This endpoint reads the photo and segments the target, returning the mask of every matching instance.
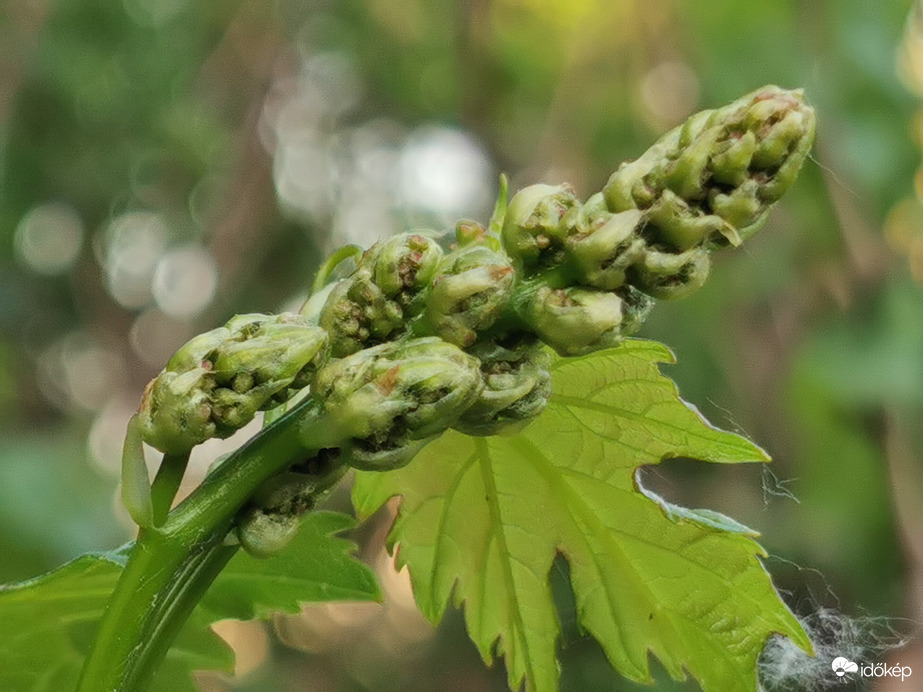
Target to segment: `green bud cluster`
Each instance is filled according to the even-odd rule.
[[[263,559],[276,555],[291,543],[298,533],[304,513],[291,513],[283,511],[274,511],[256,506],[250,506],[237,517],[236,536],[242,548],[253,557]]]
[[[420,292],[430,284],[443,258],[443,251],[435,241],[417,234],[402,234],[375,245],[362,255],[354,272],[348,277],[333,285],[318,317],[318,323],[330,336],[331,352],[334,357],[348,356],[364,348],[391,341],[405,331],[407,322],[422,310]]]
[[[505,346],[492,342],[481,342],[471,352],[479,360],[480,374],[483,385],[477,397],[453,425],[455,429],[470,435],[481,436],[516,433],[542,412],[551,394],[550,357],[541,347],[539,342],[529,340],[523,343],[509,344]]]
[[[540,284],[527,291],[529,299],[516,301],[516,312],[523,322],[562,355],[576,355],[612,345],[638,327],[651,302],[637,293],[660,299],[680,298],[701,287],[709,276],[711,249],[731,244],[738,245],[764,223],[770,208],[793,182],[810,150],[815,128],[814,111],[803,102],[802,93],[767,86],[719,109],[697,113],[661,139],[637,160],[621,165],[602,190],[582,204],[568,186],[533,185],[520,191],[510,203],[502,228],[502,244],[525,279]]]
[[[658,298],[681,297],[702,284],[709,273],[707,251],[710,247],[739,244],[763,225],[771,207],[793,183],[812,145],[815,129],[815,111],[804,103],[802,92],[767,86],[719,109],[700,112],[661,138],[639,159],[622,165],[610,178],[603,192],[607,208],[614,213],[643,210],[645,221],[641,234],[656,253],[637,265],[632,277],[636,286]]]
[[[320,453],[271,478],[257,491],[237,517],[236,526],[236,536],[242,547],[251,555],[258,558],[271,557],[285,548],[296,536],[304,516],[321,502],[346,472],[346,466],[331,462],[339,453],[335,450],[328,450]]]
[[[559,285],[581,285],[610,292],[626,284],[626,270],[642,258],[646,243],[638,234],[643,221],[643,214],[638,209],[615,215],[607,209],[601,193],[594,195],[583,205],[570,187],[538,184],[527,187],[517,193],[510,203],[501,233],[504,247],[525,276],[546,275],[546,279],[553,276]]]
[[[368,470],[387,470],[405,465],[423,445],[449,428],[477,399],[482,386],[478,360],[455,346],[436,337],[424,337],[391,342],[368,348],[341,359],[331,361],[318,372],[310,394],[323,414],[304,433],[306,438],[321,446],[339,447],[346,463],[353,467]]]
[[[436,335],[448,342],[463,348],[472,346],[478,338],[478,334],[493,326],[504,311],[510,299],[515,279],[514,271],[507,257],[480,244],[474,244],[456,250],[447,255],[439,266],[426,295],[426,303],[421,322],[415,329]]]
[[[562,356],[577,356],[613,346],[637,331],[656,299],[680,298],[706,282],[713,248],[739,244],[760,226],[774,203],[792,183],[807,155],[814,135],[814,114],[799,92],[769,86],[719,109],[698,113],[662,138],[637,160],[621,165],[602,190],[582,203],[569,186],[533,185],[520,190],[507,205],[505,179],[489,228],[472,221],[459,221],[453,238],[438,242],[424,232],[396,235],[363,252],[353,245],[338,251],[320,268],[312,296],[298,315],[243,315],[186,343],[147,389],[137,419],[141,439],[168,454],[182,454],[210,437],[226,437],[251,420],[258,410],[270,409],[309,387],[301,435],[321,455],[335,454],[338,463],[369,470],[388,470],[405,465],[424,444],[450,427],[475,436],[516,432],[542,412],[551,394],[548,346]],[[270,554],[293,537],[300,516],[317,496],[317,487],[302,487],[304,478],[289,472],[253,498],[238,518],[238,536],[253,554]]]
[[[424,234],[401,234],[375,245],[360,258],[353,272],[310,300],[304,314],[318,314],[318,323],[329,333],[333,357],[378,357],[377,346],[432,336],[476,358],[481,385],[469,411],[460,414],[453,426],[472,434],[492,434],[520,427],[540,413],[549,394],[547,370],[538,348],[544,344],[563,356],[578,356],[615,345],[638,330],[656,299],[681,298],[702,286],[709,275],[711,249],[740,242],[762,224],[770,207],[793,181],[808,152],[814,134],[814,113],[803,101],[801,92],[765,87],[725,107],[699,113],[661,139],[636,161],[621,165],[602,190],[582,203],[569,186],[536,184],[520,190],[506,206],[504,186],[489,229],[473,221],[459,221],[449,252]],[[382,467],[384,463],[358,460],[368,467]],[[331,373],[348,365],[332,364]]]
[[[254,418],[256,412],[278,405],[309,383],[319,365],[326,357],[327,333],[299,316],[290,314],[271,315],[249,314],[235,317],[224,326],[199,335],[183,345],[168,362],[166,368],[147,386],[138,415],[143,441],[165,453],[181,454],[212,437],[226,438]]]
[[[516,306],[518,316],[539,339],[563,356],[576,356],[615,346],[626,336],[637,330],[653,303],[650,298],[629,286],[622,287],[614,291],[607,291],[576,285],[556,289],[540,281],[527,285],[517,301]]]
[[[470,346],[477,338],[477,334],[493,325],[506,307],[514,281],[513,269],[506,255],[484,242],[475,225],[459,225],[459,236],[468,242],[446,255],[434,240],[417,234],[400,234],[375,245],[361,257],[354,272],[332,286],[319,312],[318,324],[330,334],[332,356],[345,357],[367,347],[395,340],[412,333],[417,336],[434,335],[460,347]],[[307,314],[317,306],[309,300],[303,312]]]

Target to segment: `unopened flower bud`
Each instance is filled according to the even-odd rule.
[[[573,287],[556,290],[542,284],[518,305],[519,316],[544,342],[563,356],[581,355],[618,344],[622,337],[621,326],[623,318],[622,299],[615,293]]]
[[[655,303],[654,298],[642,292],[630,284],[627,284],[615,292],[622,300],[622,322],[620,327],[621,335],[627,337],[637,333],[653,307]]]
[[[614,290],[625,283],[627,269],[639,259],[647,244],[638,233],[642,224],[642,212],[633,209],[624,212],[613,214],[602,209],[587,214],[587,221],[582,231],[577,230],[569,235],[566,240],[567,255],[580,283],[604,290]]]
[[[715,182],[725,185],[737,186],[743,183],[748,177],[748,172],[756,147],[756,137],[754,133],[748,130],[738,136],[729,138],[717,144],[711,163],[711,169]]]
[[[508,254],[529,272],[558,265],[564,260],[562,246],[567,227],[566,215],[579,212],[581,206],[569,186],[556,186],[537,184],[522,189],[511,200],[505,216],[502,231],[502,244]]]
[[[214,350],[213,370],[218,384],[227,385],[240,393],[246,393],[256,387],[271,389],[274,394],[284,391],[294,384],[306,386],[318,366],[325,359],[326,333],[321,329],[308,323],[301,318],[293,315],[280,315],[252,325],[240,341],[230,340]]]
[[[597,216],[601,214],[609,212],[603,192],[597,192],[590,196],[583,205],[584,212],[589,216]]]
[[[330,449],[319,451],[313,456],[295,464],[287,470],[268,479],[253,494],[237,518],[236,535],[242,547],[251,555],[258,558],[272,557],[282,551],[296,536],[303,517],[319,505],[348,470],[339,460],[340,450]]]
[[[696,248],[687,252],[676,254],[651,250],[646,251],[641,262],[633,266],[630,278],[632,285],[650,296],[660,299],[672,299],[684,297],[701,287],[707,278],[710,267],[710,258],[706,248]]]
[[[317,480],[314,475],[288,470],[267,480],[254,494],[250,499],[250,504],[271,510],[303,513],[312,508],[314,502],[311,498],[316,486]]]
[[[354,275],[336,284],[330,293],[319,317],[319,325],[329,333],[332,356],[337,357],[346,356],[370,345],[381,343],[391,338],[404,327],[404,317],[402,307],[395,301],[389,300],[372,280],[368,269],[360,268]]]
[[[217,436],[226,437],[250,421],[258,410],[263,410],[285,402],[297,391],[307,386],[319,366],[327,357],[327,336],[323,329],[311,324],[302,316],[285,313],[280,315],[247,315],[234,317],[227,325],[231,332],[231,337],[212,351],[208,356],[216,386],[211,396],[214,419],[217,425]]]
[[[204,362],[209,369],[211,364],[206,363],[210,353],[221,344],[227,341],[232,332],[226,327],[219,327],[198,335],[194,337],[180,347],[171,357],[164,369],[171,372],[180,373],[202,367]]]
[[[367,470],[385,470],[406,465],[423,445],[452,425],[477,397],[482,385],[477,360],[456,347],[437,338],[429,337],[399,342],[392,342],[369,348],[342,359],[331,362],[319,371],[310,394],[322,409],[321,422],[303,431],[305,436],[315,446],[341,447],[345,464]]]
[[[443,256],[443,252],[437,243],[433,240],[417,234],[399,234],[375,245],[365,254],[360,262],[360,268],[367,268],[374,282],[387,299],[397,299],[403,303],[409,302],[411,297],[430,282]]]
[[[698,207],[691,206],[681,197],[667,188],[654,202],[649,209],[648,223],[655,229],[654,234],[658,240],[681,252],[700,245],[716,233],[721,233],[726,227],[729,232],[736,232],[735,228],[719,216],[712,214],[703,214]]]
[[[760,229],[768,216],[769,210],[761,200],[759,184],[753,179],[749,179],[727,193],[714,190],[710,192],[710,205],[716,216],[725,221],[725,226],[716,229],[727,241],[736,246]],[[719,236],[712,234],[713,241]]]
[[[424,319],[430,331],[444,340],[461,347],[471,346],[477,338],[477,334],[493,325],[507,305],[514,282],[514,271],[505,256],[484,246],[474,245],[451,253],[445,257],[432,281],[426,301]]]
[[[457,246],[463,248],[475,245],[480,245],[496,252],[500,252],[502,247],[499,238],[478,222],[466,219],[457,221],[455,230]]]
[[[233,316],[225,323],[224,328],[228,329],[235,337],[244,339],[250,338],[265,324],[279,321],[280,319],[284,319],[284,315],[274,315],[259,313],[246,313]]]
[[[664,168],[664,179],[666,186],[681,197],[688,199],[695,199],[702,196],[702,191],[708,168],[710,156],[717,146],[722,133],[721,128],[711,127],[706,129],[678,152],[680,154]]]
[[[225,438],[250,421],[258,410],[268,408],[284,401],[299,388],[306,386],[320,363],[326,358],[326,332],[297,315],[244,315],[233,318],[225,326],[196,337],[179,349],[162,372],[149,385],[138,414],[143,441],[165,453],[180,454],[212,437]]]
[[[304,516],[319,505],[348,469],[344,466],[335,463],[327,473],[308,473],[289,470],[271,478],[262,485],[250,499],[248,505],[238,514],[236,530],[237,537],[244,550],[256,558],[272,557],[288,546],[297,534]]]
[[[260,559],[270,558],[278,554],[288,546],[297,535],[301,525],[302,515],[267,511],[259,507],[251,507],[242,513],[238,519],[236,534],[242,548],[251,556]]]
[[[211,371],[204,368],[195,368],[181,373],[165,371],[147,385],[138,414],[141,437],[144,442],[167,454],[184,454],[195,446],[216,435],[217,427],[212,415],[211,394],[215,386]]]
[[[493,343],[487,343],[475,347],[473,353],[480,361],[480,370],[484,385],[478,397],[452,427],[468,435],[485,436],[500,434],[514,434],[527,425],[543,411],[551,394],[550,357],[541,348],[541,344],[529,343],[512,348],[505,348]]]
[[[611,177],[604,191],[607,204],[611,212],[636,208],[651,212],[648,236],[681,252],[704,242],[721,245],[739,243],[761,225],[769,208],[793,182],[805,159],[813,141],[815,125],[814,111],[804,103],[802,91],[788,91],[769,85],[721,108],[696,114],[662,138],[637,160],[622,165]]]
[[[271,397],[263,395],[267,392],[250,390],[246,393],[239,393],[231,388],[222,387],[214,389],[209,399],[212,407],[212,417],[217,426],[215,436],[222,439],[229,436],[251,421],[262,406]]]

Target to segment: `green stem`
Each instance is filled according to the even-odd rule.
[[[328,282],[329,278],[340,263],[350,258],[358,258],[363,252],[362,248],[356,245],[347,245],[333,252],[317,271],[312,286],[311,295],[319,293]]]
[[[181,483],[191,455],[187,452],[179,455],[173,455],[165,454],[151,487],[151,497],[154,526],[161,526],[165,521]]]
[[[149,685],[172,644],[196,606],[215,579],[240,547],[236,545],[226,545],[219,539],[193,549],[177,567],[170,582],[152,609],[149,618],[149,624],[144,633],[143,638],[131,665],[126,667],[119,689],[129,691],[142,690]]]
[[[141,531],[104,614],[93,646],[85,662],[77,692],[141,691],[149,684],[154,672],[196,604],[237,549],[223,544],[237,514],[257,489],[268,479],[317,451],[302,439],[301,430],[305,423],[320,416],[312,403],[308,399],[255,436],[208,476],[198,488],[169,514],[162,527]],[[317,472],[317,492],[322,492],[341,476],[339,461],[329,459]],[[157,486],[164,497],[177,473],[169,472]]]

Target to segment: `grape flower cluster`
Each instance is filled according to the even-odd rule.
[[[316,291],[298,314],[243,315],[184,344],[147,388],[139,413],[142,440],[165,453],[179,454],[212,437],[226,437],[251,420],[257,411],[277,407],[299,392],[307,392],[313,414],[303,432],[317,449],[336,449],[345,465],[366,470],[391,470],[407,464],[421,447],[450,428],[476,436],[514,433],[541,414],[551,393],[549,348],[561,356],[578,356],[614,346],[638,329],[656,300],[680,298],[700,288],[708,277],[712,250],[741,243],[762,225],[771,207],[793,182],[813,143],[815,119],[800,92],[767,86],[721,108],[699,112],[660,139],[638,159],[620,165],[602,190],[582,202],[570,187],[538,184],[521,189],[506,205],[504,188],[490,227],[462,220],[448,242],[428,233],[407,233],[384,239],[363,253],[339,253],[340,261],[315,283]],[[261,555],[259,536],[288,537],[303,506],[296,473],[296,479],[252,501],[239,518],[238,533],[244,546]]]

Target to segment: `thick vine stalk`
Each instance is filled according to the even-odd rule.
[[[191,495],[171,512],[163,526],[142,529],[131,551],[120,579],[105,612],[93,647],[85,663],[77,692],[112,690],[141,690],[150,684],[153,673],[199,599],[239,546],[226,544],[226,538],[233,528],[236,516],[257,489],[276,474],[311,457],[315,450],[300,434],[300,426],[312,415],[310,402],[306,402],[267,428],[231,456]],[[334,458],[314,474],[315,491],[321,493],[342,475],[342,465]]]

